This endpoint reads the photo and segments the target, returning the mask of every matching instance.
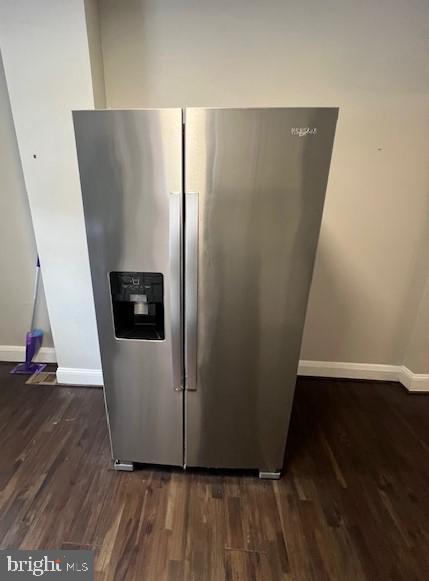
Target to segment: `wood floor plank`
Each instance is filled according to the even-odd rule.
[[[118,473],[112,470],[102,391],[97,389],[26,386],[22,377],[8,375],[10,365],[0,364],[0,548],[88,548],[94,550],[97,581],[332,581],[421,581],[429,579],[429,396],[410,396],[398,384],[299,378],[282,480],[276,482],[259,480],[255,474],[231,472],[189,471],[146,467],[133,473]]]

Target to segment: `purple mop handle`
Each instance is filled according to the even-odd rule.
[[[31,323],[30,330],[34,330],[35,315],[36,309],[36,305],[38,290],[39,279],[40,269],[40,262],[39,257],[37,254],[36,271],[36,276],[34,288],[33,299],[33,305]]]

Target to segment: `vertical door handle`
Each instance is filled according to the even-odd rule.
[[[187,390],[197,390],[197,326],[198,304],[198,236],[199,218],[198,193],[186,193],[185,218],[185,354],[186,376],[185,386]]]
[[[182,264],[182,197],[180,193],[171,193],[169,200],[169,252],[170,274],[170,301],[171,347],[173,378],[173,386],[176,392],[183,390],[184,380],[182,353]]]

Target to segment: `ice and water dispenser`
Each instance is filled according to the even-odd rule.
[[[110,285],[115,333],[116,338],[154,340],[161,340],[165,339],[164,320],[163,287],[163,275],[159,273],[137,272],[110,272]]]

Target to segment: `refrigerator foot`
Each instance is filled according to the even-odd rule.
[[[126,462],[116,459],[113,464],[113,468],[118,471],[133,471],[134,469],[134,464],[131,462]]]
[[[281,472],[279,471],[259,471],[259,478],[262,479],[268,479],[275,480],[280,479],[281,475]]]

